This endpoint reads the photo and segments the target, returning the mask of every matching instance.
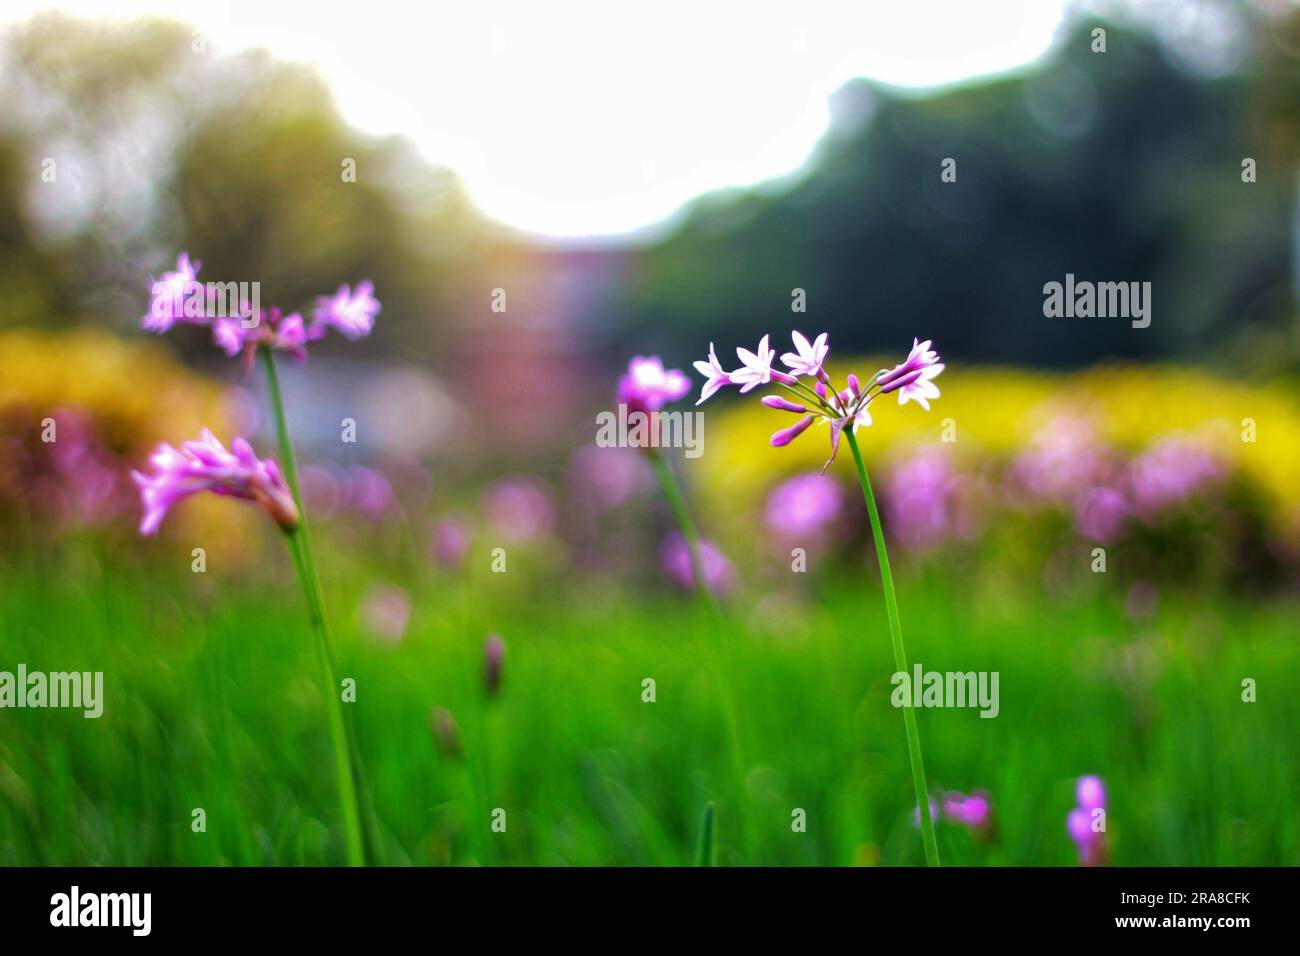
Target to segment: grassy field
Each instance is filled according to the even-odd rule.
[[[326,541],[321,548],[340,676],[357,680],[356,702],[347,705],[364,774],[371,859],[388,864],[654,865],[691,863],[706,802],[717,803],[718,859],[723,864],[885,865],[922,863],[900,713],[890,706],[892,659],[874,568],[866,564],[799,582],[803,587],[729,602],[725,639],[716,640],[708,617],[676,594],[534,568],[521,557],[504,576],[489,574],[485,554],[470,558],[483,572],[442,577],[399,554],[375,565],[376,549]],[[902,576],[900,598],[910,657],[928,669],[1000,672],[1000,714],[981,720],[975,710],[926,710],[918,714],[931,789],[989,790],[996,810],[997,837],[987,842],[952,824],[939,827],[944,863],[1070,865],[1077,860],[1064,826],[1076,776],[1097,772],[1109,786],[1109,843],[1115,865],[1299,864],[1300,660],[1294,604],[1165,592],[1153,617],[1135,624],[1105,580],[1053,599],[1010,580],[913,571]],[[277,542],[269,542],[256,572],[161,573],[100,545],[82,542],[9,563],[0,574],[0,669],[104,671],[106,705],[100,720],[61,710],[0,710],[0,860],[7,864],[331,864],[343,856],[319,673],[301,595]],[[404,640],[388,644],[363,634],[357,610],[368,585],[383,580],[406,586],[414,609]],[[483,639],[489,630],[502,634],[508,647],[502,693],[489,699],[483,687]],[[464,743],[463,760],[439,751],[430,717],[440,705],[454,714]],[[743,754],[732,761],[721,680],[735,699]],[[1258,680],[1258,703],[1241,702],[1244,677]],[[794,809],[806,810],[807,832],[792,832]],[[506,832],[491,830],[493,809],[505,809]],[[206,832],[192,832],[193,809],[206,813]],[[645,678],[656,681],[656,702],[642,702]]]

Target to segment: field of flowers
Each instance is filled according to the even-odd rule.
[[[891,680],[896,662],[871,524],[848,452],[822,474],[832,428],[813,421],[769,443],[785,405],[720,394],[705,406],[705,452],[699,459],[578,443],[528,471],[444,481],[436,459],[422,464],[300,462],[301,501],[289,494],[272,431],[237,446],[241,410],[221,382],[184,371],[157,341],[17,332],[0,341],[0,650],[33,669],[104,671],[104,716],[0,709],[0,862],[35,864],[692,864],[922,864],[925,808],[944,865],[1223,865],[1300,863],[1300,758],[1296,587],[1300,555],[1300,410],[1293,393],[1224,381],[1191,369],[1117,366],[1064,375],[950,366],[930,412],[882,400],[855,438],[875,484],[910,661],[927,670],[997,672],[1001,695],[993,720],[970,708],[915,709],[930,799],[920,808]],[[319,332],[294,315],[265,324],[266,339],[216,341],[233,357],[301,349]],[[329,618],[327,684],[312,619],[317,604]],[[181,486],[202,468],[226,499]],[[676,379],[655,377],[666,389],[652,409],[682,396]],[[899,357],[852,362],[859,371],[892,367]],[[299,508],[312,519],[312,542],[297,536]],[[1103,836],[1088,827],[1097,807],[1107,811]],[[824,366],[841,383],[850,365]]]

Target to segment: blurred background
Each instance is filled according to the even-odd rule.
[[[1300,8],[1290,2],[1043,2],[977,4],[617,4],[372,4],[340,11],[247,4],[8,3],[0,21],[0,663],[104,669],[122,707],[94,728],[58,716],[0,713],[0,854],[6,863],[332,862],[338,853],[316,691],[303,675],[281,709],[302,619],[278,543],[250,509],[194,499],[170,516],[158,541],[135,537],[140,507],[128,475],[158,442],[247,433],[264,455],[272,449],[263,389],[191,327],[156,338],[140,330],[150,285],[184,249],[203,263],[200,280],[261,281],[262,302],[299,310],[343,283],[371,279],[384,309],[366,340],[328,339],[282,374],[310,512],[317,518],[344,663],[386,689],[357,719],[391,862],[668,863],[688,860],[700,806],[715,796],[730,862],[918,862],[905,761],[887,694],[888,658],[863,512],[844,461],[821,478],[822,437],[771,450],[772,413],[733,395],[709,404],[703,458],[681,464],[736,621],[741,709],[752,708],[753,767],[731,790],[715,699],[697,666],[709,638],[686,594],[664,511],[638,452],[594,447],[595,422],[632,354],[660,354],[670,368],[774,334],[829,331],[836,375],[900,362],[914,336],[933,339],[948,365],[933,412],[885,407],[865,439],[901,568],[912,653],[928,665],[1003,670],[1003,717],[927,714],[933,776],[950,789],[984,789],[1024,826],[944,836],[946,851],[967,863],[1071,863],[1063,826],[1072,775],[1108,773],[1132,809],[1118,862],[1297,863],[1295,702],[1277,696],[1300,675],[1294,627],[1300,558],[1300,422],[1297,297],[1300,286]],[[1153,322],[1044,318],[1042,287],[1065,278],[1152,282]],[[824,826],[797,847],[758,828],[727,837],[727,812],[814,805]],[[538,794],[518,843],[490,846],[475,827],[507,795]],[[477,658],[487,631],[502,631],[512,652],[506,700],[484,702]],[[638,682],[651,671],[679,679],[685,714],[644,722]],[[204,792],[228,810],[229,827],[196,849],[187,816]],[[461,720],[466,753],[440,757],[428,713],[436,704]],[[1243,716],[1238,684],[1252,674],[1275,688]],[[521,556],[507,576],[488,573],[488,551],[503,543]],[[197,541],[220,573],[189,573]],[[810,574],[790,574],[790,547],[808,549]],[[1105,576],[1089,568],[1096,546],[1111,554]],[[344,417],[357,420],[357,443],[339,442]],[[44,418],[58,420],[59,442],[40,441]]]

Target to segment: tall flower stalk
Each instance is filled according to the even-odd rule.
[[[350,866],[364,866],[365,858],[356,785],[343,718],[327,618],[305,511],[302,500],[291,438],[288,429],[274,356],[270,347],[260,346],[259,350],[264,365],[284,475],[298,510],[299,523],[287,533],[299,578],[308,606],[327,698],[327,720],[333,752],[341,813],[346,841],[346,858]]]
[[[891,369],[881,369],[864,384],[852,373],[847,378],[847,388],[841,391],[833,387],[824,366],[829,350],[827,333],[822,333],[811,342],[798,331],[791,333],[795,351],[780,356],[789,372],[771,368],[775,355],[765,334],[754,352],[738,347],[736,351],[742,367],[730,372],[723,369],[711,344],[707,360],[694,363],[706,380],[698,405],[725,386],[736,385],[743,395],[762,385],[780,385],[794,400],[776,394],[763,397],[764,406],[802,416],[795,425],[775,432],[769,442],[774,448],[788,445],[817,422],[830,427],[831,454],[822,469],[823,473],[835,459],[841,436],[846,438],[854,458],[875,541],[896,669],[903,674],[909,672],[892,574],[879,513],[855,432],[861,427],[872,425],[869,403],[887,393],[898,392],[900,406],[914,400],[928,411],[930,399],[940,395],[932,380],[945,369],[929,342],[915,341],[907,360]],[[903,707],[906,738],[927,866],[940,864],[916,718],[909,701]]]
[[[232,358],[241,356],[246,373],[258,354],[263,360],[281,459],[258,461],[247,441],[237,438],[229,452],[206,430],[199,441],[185,442],[179,450],[165,443],[152,455],[155,475],[134,474],[145,506],[140,533],[153,534],[172,504],[202,490],[255,502],[284,530],[307,604],[327,700],[327,722],[332,746],[348,865],[363,866],[366,860],[354,759],[342,709],[323,595],[299,485],[296,464],[273,353],[283,351],[299,362],[307,361],[309,344],[320,341],[331,327],[352,341],[368,335],[381,308],[369,281],[360,282],[355,289],[343,284],[333,296],[319,297],[308,321],[297,312],[285,316],[279,308],[263,310],[246,301],[235,303],[235,313],[217,313],[232,303],[221,303],[196,280],[201,264],[182,252],[175,268],[152,285],[150,310],[142,319],[142,328],[160,335],[179,323],[210,328],[214,344]],[[372,827],[372,842],[380,849],[378,829]]]

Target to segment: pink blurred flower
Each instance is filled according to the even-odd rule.
[[[786,539],[816,538],[838,519],[843,509],[843,492],[838,482],[823,475],[813,474],[793,477],[774,488],[768,497],[765,515],[767,527],[773,534]]]
[[[1079,778],[1076,785],[1076,806],[1067,815],[1067,832],[1077,848],[1081,866],[1104,866],[1107,861],[1107,850],[1104,823],[1105,819],[1106,797],[1103,783],[1099,777],[1091,775]]]
[[[211,432],[205,429],[200,439],[183,443],[179,450],[164,442],[149,459],[157,472],[149,476],[133,470],[132,477],[140,488],[145,511],[140,527],[140,534],[149,535],[155,533],[171,506],[190,495],[204,491],[254,501],[285,530],[292,530],[298,524],[298,511],[278,466],[272,459],[257,460],[248,442],[238,437],[228,452]]]
[[[961,479],[954,474],[948,455],[938,450],[922,449],[891,471],[887,485],[886,508],[891,517],[890,528],[907,550],[918,552],[929,551],[941,544],[955,528]]]
[[[184,302],[195,281],[202,262],[191,261],[187,252],[181,252],[178,257],[176,270],[165,272],[160,279],[153,280],[151,284],[151,298],[149,312],[142,317],[142,326],[145,330],[157,333],[167,332],[177,321],[204,324],[207,320],[202,317],[187,317],[184,313]]]
[[[688,591],[696,589],[689,548],[683,536],[677,532],[672,532],[663,539],[660,551],[661,565],[665,573],[677,586]],[[721,551],[710,541],[701,538],[698,549],[706,585],[714,594],[725,594],[734,588],[735,577],[732,565]]]
[[[1075,508],[1075,526],[1081,535],[1097,543],[1107,544],[1118,538],[1126,523],[1129,515],[1129,507],[1122,493],[1114,488],[1103,486],[1089,490]]]
[[[512,477],[498,480],[485,493],[485,504],[489,520],[496,530],[511,540],[525,542],[544,536],[550,532],[554,521],[554,509],[549,495],[537,482],[525,477]]]
[[[367,280],[359,283],[353,293],[347,284],[341,285],[335,295],[318,297],[312,318],[314,327],[332,326],[353,341],[366,336],[371,332],[375,318],[381,310],[381,304],[373,296],[373,283]]]
[[[963,825],[975,831],[989,831],[993,825],[993,811],[990,796],[981,790],[969,796],[952,790],[943,794],[942,803],[942,813],[944,818],[951,822]]]
[[[1151,520],[1169,508],[1181,504],[1198,492],[1219,480],[1224,470],[1221,462],[1202,445],[1180,437],[1171,437],[1159,441],[1131,463],[1129,475],[1129,485],[1135,512],[1145,520]]]
[[[398,643],[406,633],[412,606],[407,592],[399,586],[377,585],[368,590],[361,605],[361,615],[364,626],[374,636],[390,643]]]
[[[432,551],[435,561],[444,568],[452,569],[460,566],[469,550],[471,542],[471,534],[467,525],[461,518],[449,517],[440,521],[434,526],[432,534]]]
[[[627,373],[620,378],[618,385],[618,400],[632,411],[652,412],[659,411],[667,403],[679,400],[690,391],[690,379],[680,370],[665,370],[660,358],[656,356],[636,356],[630,360]]]
[[[569,471],[570,478],[582,500],[592,502],[603,508],[614,507],[632,498],[652,485],[652,477],[642,453],[634,448],[615,446],[604,447],[594,444],[589,444],[579,449],[572,458]]]
[[[1073,504],[1107,472],[1105,451],[1095,437],[1092,427],[1085,420],[1062,414],[1036,431],[1027,450],[1021,453],[1011,465],[1010,472],[1014,487],[1012,501],[1023,502],[1026,498],[1042,503]]]
[[[348,469],[345,494],[345,498],[348,508],[371,522],[378,523],[394,511],[395,498],[391,484],[383,472],[373,468],[358,465]]]
[[[224,317],[213,320],[213,341],[230,357],[235,357],[243,351],[247,354],[260,345],[285,352],[296,361],[305,362],[307,358],[307,343],[320,340],[326,331],[322,325],[306,326],[300,314],[296,313],[283,317],[280,309],[274,307],[269,310],[260,310],[257,322],[247,327],[242,317]]]

